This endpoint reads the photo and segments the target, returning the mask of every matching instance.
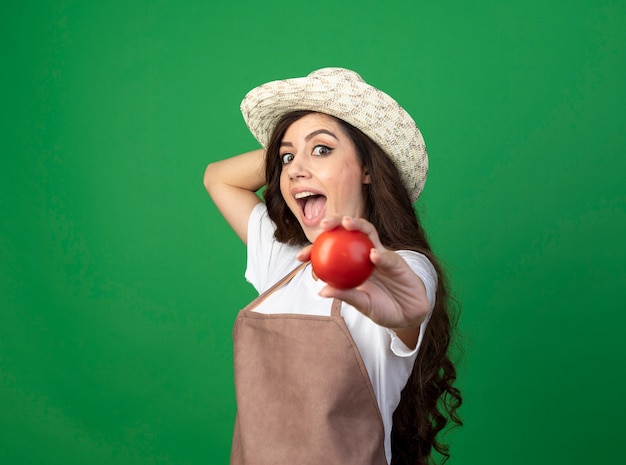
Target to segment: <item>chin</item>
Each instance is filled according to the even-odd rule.
[[[314,228],[306,227],[302,225],[301,226],[301,227],[306,237],[310,243],[313,243],[317,237],[321,234],[322,230],[320,227]]]

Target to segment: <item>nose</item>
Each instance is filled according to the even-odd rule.
[[[302,154],[295,154],[294,159],[283,168],[291,181],[295,180],[299,178],[307,178],[310,174],[307,161],[306,156]]]

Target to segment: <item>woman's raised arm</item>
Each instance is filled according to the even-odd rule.
[[[207,167],[204,174],[204,185],[212,199],[223,216],[243,242],[247,244],[247,231],[248,221],[251,211],[261,200],[256,193],[265,183],[265,173],[264,162],[265,152],[262,148],[227,159],[211,163]]]

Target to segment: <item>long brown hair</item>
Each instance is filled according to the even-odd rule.
[[[392,465],[425,465],[432,462],[431,454],[434,448],[443,458],[443,463],[450,457],[449,448],[438,436],[450,421],[457,425],[462,425],[457,411],[463,401],[460,390],[452,384],[456,379],[456,370],[449,353],[457,316],[453,311],[452,300],[449,295],[447,279],[427,240],[426,236],[396,167],[382,149],[360,130],[341,120],[336,119],[354,143],[359,159],[370,175],[371,183],[363,185],[366,204],[364,217],[375,226],[382,244],[392,250],[409,249],[425,254],[434,267],[438,276],[435,306],[425,332],[412,372],[402,393],[400,402],[393,415],[392,444]],[[284,115],[276,125],[267,147],[266,166],[267,185],[264,194],[269,216],[276,225],[275,237],[278,241],[293,244],[307,244],[307,239],[297,220],[287,206],[280,193],[280,176],[282,165],[279,155],[279,147],[285,132],[291,124],[310,112],[306,111],[296,111]]]

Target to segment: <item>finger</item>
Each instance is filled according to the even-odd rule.
[[[307,246],[300,250],[296,256],[296,258],[300,261],[304,262],[310,260],[312,245],[307,245]]]
[[[367,312],[369,308],[369,300],[367,294],[357,288],[343,290],[327,285],[319,292],[319,296],[330,298],[336,298],[352,306],[368,316]]]
[[[339,226],[342,222],[342,218],[339,216],[329,216],[321,220],[320,225],[322,229],[326,231],[331,230]]]
[[[394,252],[389,250],[385,250],[381,251],[375,248],[370,250],[370,254],[369,258],[379,271],[386,272],[396,270],[400,267],[402,267],[405,263],[401,256]]]
[[[382,245],[379,238],[377,231],[373,224],[362,218],[357,218],[346,216],[342,218],[341,224],[345,229],[352,230],[358,230],[362,232],[368,236],[376,248],[382,250],[386,250]]]

